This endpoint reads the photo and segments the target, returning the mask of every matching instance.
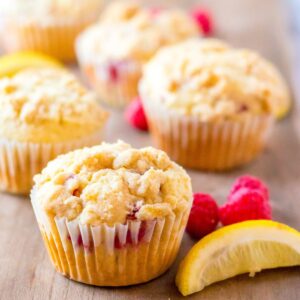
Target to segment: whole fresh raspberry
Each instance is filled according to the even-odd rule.
[[[140,97],[136,97],[129,105],[126,110],[125,113],[125,118],[131,126],[138,129],[143,131],[147,131],[148,129],[148,125]]]
[[[259,190],[251,189],[247,188],[241,188],[233,194],[228,202],[221,206],[219,210],[220,220],[223,225],[227,225],[236,223],[248,220],[271,219],[271,207],[269,202],[265,200],[264,196]]]
[[[234,183],[231,189],[228,199],[231,200],[233,194],[234,194],[242,188],[246,188],[250,190],[256,190],[260,191],[263,195],[266,201],[270,200],[269,199],[269,192],[268,188],[260,179],[253,176],[247,175],[245,175],[238,178],[237,179]]]
[[[191,15],[192,17],[196,22],[199,28],[203,33],[206,36],[208,36],[212,34],[213,32],[213,23],[212,18],[210,12],[205,9],[200,7],[196,7],[191,11]]]
[[[196,193],[194,195],[194,199],[189,218],[186,230],[193,238],[199,239],[215,230],[219,220],[219,216],[218,207],[215,200],[211,196],[207,194]]]

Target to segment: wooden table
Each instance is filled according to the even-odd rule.
[[[125,288],[96,288],[73,282],[56,273],[50,263],[35,221],[29,200],[25,198],[2,194],[0,200],[0,299],[13,300],[18,299],[59,299],[178,299],[182,298],[174,285],[174,278],[179,261],[194,242],[185,236],[178,260],[166,274],[148,284]],[[234,178],[239,175],[246,173],[257,175],[267,182],[270,187],[274,215],[274,219],[283,222],[300,229],[300,211],[299,207],[300,151],[299,143],[300,131],[300,115],[296,107],[289,117],[276,125],[276,129],[268,147],[263,155],[253,163],[241,169],[223,174],[209,174],[192,171],[189,172],[192,178],[194,190],[211,193],[222,203]],[[281,8],[281,2],[273,0],[207,0],[206,4],[213,10],[217,21],[218,34],[236,45],[256,48],[278,65],[286,76],[290,77],[290,46],[285,15]],[[190,299],[290,299],[300,299],[300,268],[289,268],[262,272],[252,279],[245,275],[219,283],[207,288],[203,292],[192,295]],[[149,136],[135,131],[124,123],[121,112],[114,112],[109,123],[106,140],[114,141],[120,137],[136,146],[142,146],[151,144]]]

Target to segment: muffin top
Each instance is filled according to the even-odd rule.
[[[124,223],[128,220],[149,220],[180,213],[190,208],[192,199],[192,194],[190,178],[182,168],[170,160],[164,152],[150,147],[139,149],[135,149],[123,142],[119,141],[114,144],[103,143],[98,146],[77,150],[61,156],[50,162],[40,175],[34,177],[35,185],[32,194],[34,198],[48,215],[60,217],[65,217],[69,220],[77,219],[83,224],[98,225],[104,223],[110,225]]]
[[[38,18],[41,20],[46,21],[51,18],[70,17],[85,17],[88,15],[98,13],[103,0],[11,0],[9,1],[3,1],[0,5],[1,12],[6,15],[11,16],[15,15],[22,18],[23,17],[34,19]]]
[[[196,117],[202,121],[224,119],[240,118],[248,114],[275,114],[280,107],[281,103],[289,101],[289,92],[283,79],[274,66],[253,51],[241,49],[234,49],[220,41],[212,39],[199,40],[191,39],[176,45],[163,48],[153,57],[145,67],[144,74],[140,84],[140,93],[145,103],[158,105],[178,114]]]
[[[102,128],[107,118],[107,114],[98,104],[94,95],[86,90],[73,75],[62,69],[52,69],[29,69],[18,73],[13,77],[0,79],[0,137],[21,142],[41,142],[50,143],[76,139],[89,134],[93,134]]]
[[[86,30],[79,38],[77,44],[77,50],[79,51],[81,59],[86,61],[97,62],[132,59],[143,62],[148,60],[162,45],[172,44],[187,38],[192,37],[199,36],[199,30],[195,22],[184,11],[177,9],[167,9],[155,12],[153,9],[144,8],[133,2],[117,2],[110,5],[104,12],[99,22]]]

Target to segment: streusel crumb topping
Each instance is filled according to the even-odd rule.
[[[52,69],[32,69],[23,71],[10,78],[4,78],[0,80],[0,136],[20,141],[41,142],[49,142],[62,141],[72,139],[95,132],[103,126],[107,118],[107,114],[99,105],[96,100],[95,95],[86,90],[76,78],[70,73],[61,69]]]
[[[262,114],[275,113],[279,108],[280,103],[288,102],[289,93],[285,82],[275,67],[255,52],[243,49],[235,49],[220,41],[211,39],[193,39],[171,46],[165,47],[154,56],[145,67],[144,74],[140,87],[140,94],[145,101],[149,101],[149,105],[156,103],[177,113],[196,117],[203,121],[232,118],[238,118],[246,114]]]
[[[77,49],[80,55],[81,59],[87,62],[96,62],[100,63],[121,60],[133,59],[142,62],[147,61],[161,46],[172,44],[190,37],[200,36],[199,30],[196,24],[190,16],[182,10],[178,9],[165,9],[155,13],[149,8],[144,7],[134,2],[123,2],[114,3],[108,6],[97,23],[83,32],[77,42]]]
[[[121,141],[114,144],[103,143],[98,146],[78,150],[61,156],[49,163],[40,175],[35,176],[34,197],[39,201],[43,208],[48,214],[60,217],[65,217],[69,220],[77,219],[84,224],[97,225],[104,223],[111,225],[118,223],[124,223],[128,220],[149,220],[179,213],[190,208],[192,195],[190,178],[182,168],[170,160],[164,152],[151,147],[135,149]]]

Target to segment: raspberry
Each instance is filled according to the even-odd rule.
[[[238,178],[237,179],[234,183],[231,189],[228,199],[231,201],[232,196],[238,191],[242,188],[246,188],[249,190],[256,190],[260,191],[263,195],[265,200],[268,201],[269,199],[269,191],[266,185],[259,179],[255,177],[249,175],[245,175]]]
[[[191,11],[191,15],[192,17],[196,22],[199,28],[203,33],[206,36],[208,36],[212,34],[213,32],[213,23],[212,18],[210,12],[202,8],[198,7],[196,7]]]
[[[149,8],[149,12],[153,18],[154,17],[155,17],[160,14],[163,9],[162,7],[158,7],[154,6],[155,7],[151,7]]]
[[[242,187],[231,195],[230,201],[229,201],[219,208],[220,220],[223,225],[227,225],[236,223],[248,220],[271,219],[271,210],[270,203],[265,200],[263,193],[259,190],[254,189],[250,189],[246,187]]]
[[[80,197],[81,193],[79,189],[77,189],[79,188],[75,189],[72,193],[73,196]]]
[[[129,220],[135,220],[137,219],[136,215],[139,211],[141,206],[138,203],[134,203],[131,211],[130,212],[129,214],[128,212],[126,219]]]
[[[118,66],[116,64],[112,64],[110,65],[109,65],[108,69],[108,73],[110,81],[114,83],[118,82],[120,76],[119,73]]]
[[[143,131],[147,131],[148,130],[148,126],[147,121],[141,101],[139,97],[136,97],[129,105],[126,110],[125,113],[125,118],[131,126],[138,129]]]
[[[215,230],[218,223],[219,219],[218,207],[215,201],[210,195],[206,194],[196,193],[194,195],[194,199],[187,226],[186,231],[193,237],[199,239]]]

